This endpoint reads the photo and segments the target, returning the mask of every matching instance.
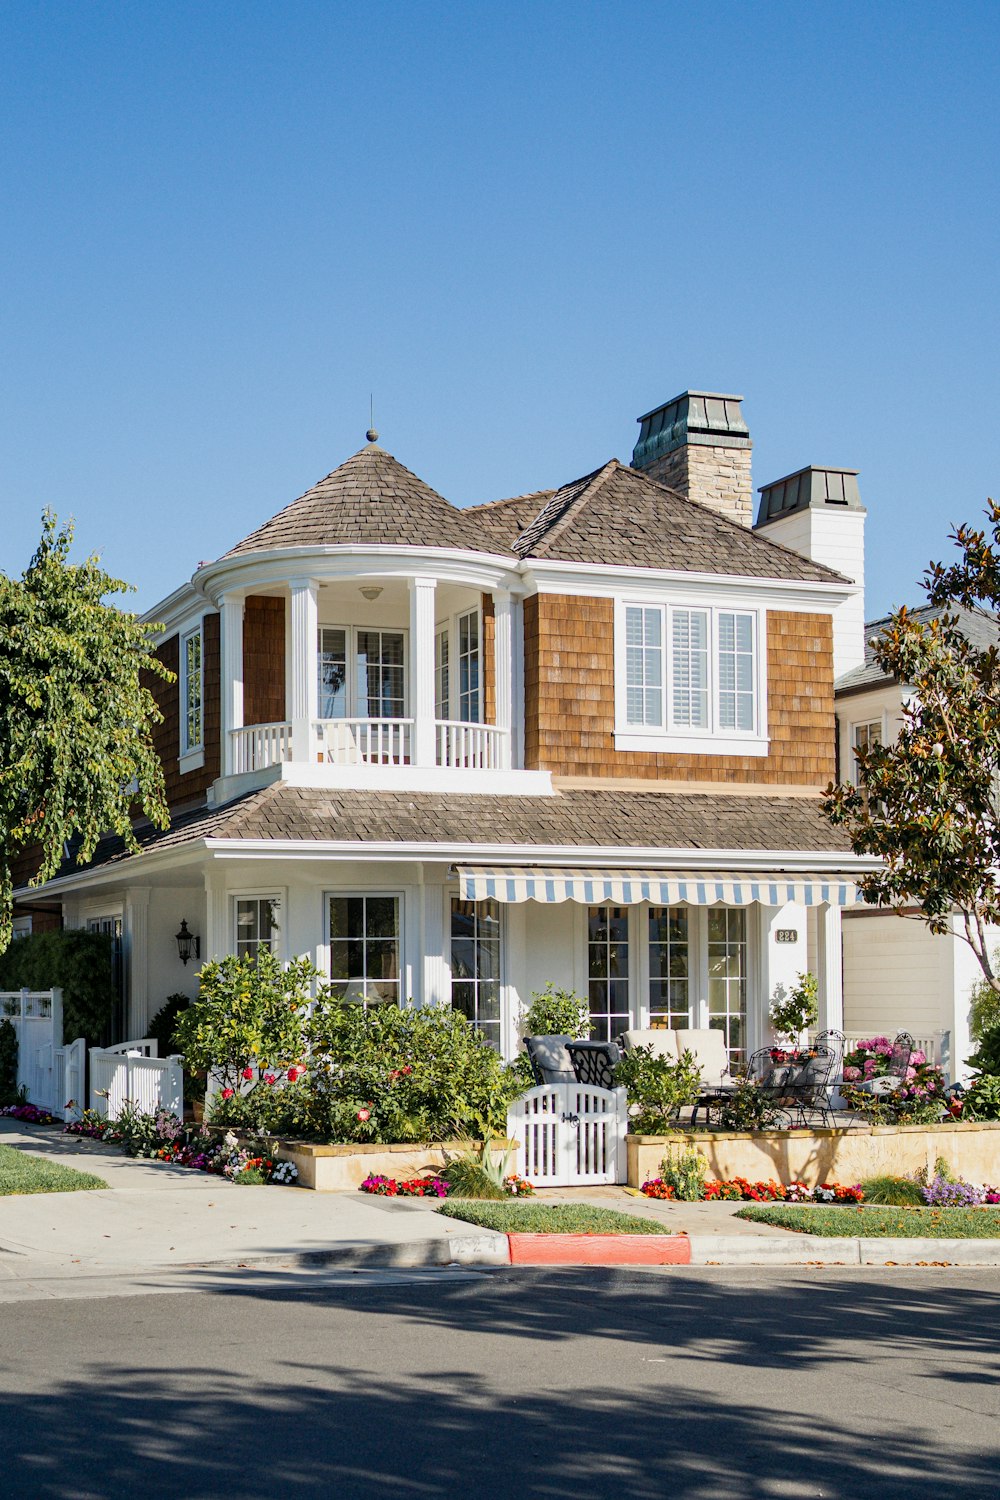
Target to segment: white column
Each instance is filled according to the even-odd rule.
[[[512,602],[509,589],[496,589],[493,593],[494,615],[494,668],[496,723],[499,734],[499,767],[507,770],[511,764],[511,731],[513,712],[513,649]]]
[[[762,1004],[758,1014],[758,1024],[751,1028],[751,1046],[756,1047],[766,1044],[772,1034],[768,1013],[772,1001],[786,999],[796,984],[798,975],[807,971],[807,916],[805,907],[797,902],[790,902],[780,907],[762,907],[763,923],[763,987]]]
[[[420,889],[420,909],[422,940],[420,958],[421,991],[417,999],[421,1006],[442,1005],[450,999],[450,899],[443,884],[425,882]]]
[[[318,708],[318,632],[317,583],[311,579],[290,579],[291,656],[289,677],[293,746],[293,758],[297,761],[313,762],[314,758],[315,730]]]
[[[435,690],[434,672],[435,662],[435,600],[436,580],[412,577],[409,582],[410,594],[410,630],[409,635],[411,698],[411,713],[414,723],[410,754],[412,764],[425,767],[436,765]]]
[[[124,914],[128,961],[128,1035],[135,1037],[143,1037],[150,1017],[149,998],[149,959],[148,946],[150,888],[146,887],[129,887],[126,892]]]
[[[234,771],[234,750],[231,731],[242,728],[244,720],[243,598],[232,594],[224,594],[220,604],[221,628],[222,721],[223,754],[222,759],[223,775],[232,775]]]
[[[205,872],[206,899],[205,903],[206,921],[201,943],[201,963],[221,959],[233,951],[233,945],[230,934],[228,903],[228,894],[222,874]]]
[[[842,954],[842,916],[840,907],[825,902],[817,908],[817,969],[819,1012],[818,1030],[844,1030],[844,1008]]]

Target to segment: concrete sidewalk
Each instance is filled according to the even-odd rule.
[[[0,1117],[0,1142],[105,1178],[107,1190],[0,1197],[0,1287],[56,1280],[243,1266],[373,1268],[506,1265],[509,1259],[506,1237],[436,1214],[437,1200],[393,1200],[353,1192],[321,1194],[290,1187],[239,1187],[221,1178],[165,1164],[133,1160],[100,1143]],[[549,1190],[539,1196],[546,1202],[583,1202],[617,1209],[655,1221],[665,1233],[689,1238],[692,1265],[928,1264],[1000,1265],[1000,1241],[977,1241],[821,1239],[733,1218],[740,1204],[684,1204],[649,1200],[618,1187]]]

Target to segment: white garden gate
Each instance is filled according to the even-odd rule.
[[[90,1108],[112,1120],[116,1120],[126,1101],[145,1113],[154,1113],[161,1110],[183,1117],[183,1057],[177,1053],[161,1060],[157,1055],[158,1045],[154,1038],[143,1038],[127,1041],[106,1049],[90,1048]]]
[[[17,1087],[25,1089],[29,1102],[67,1120],[77,1117],[82,1107],[84,1089],[85,1043],[82,1038],[63,1045],[62,991],[55,988],[48,991],[35,992],[27,990],[0,992],[0,1019],[10,1020],[14,1027],[18,1044]]]
[[[528,1090],[509,1107],[507,1121],[508,1137],[518,1142],[516,1171],[535,1186],[561,1186],[614,1184],[627,1180],[627,1105],[625,1088],[609,1089],[577,1083],[543,1084]]]

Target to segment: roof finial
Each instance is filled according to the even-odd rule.
[[[367,441],[373,444],[377,442],[379,435],[378,431],[374,427],[373,400],[373,394],[370,394],[370,426],[366,434]]]

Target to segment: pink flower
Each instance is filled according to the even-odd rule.
[[[227,1088],[222,1091],[222,1098],[225,1100],[232,1098],[234,1094],[234,1090],[230,1088]]]
[[[359,1121],[367,1121],[370,1117],[371,1112],[368,1108],[363,1108],[357,1112],[357,1117]]]
[[[264,1082],[269,1085],[273,1085],[276,1081],[276,1076],[272,1073],[268,1073],[264,1075]]]
[[[253,1079],[253,1069],[250,1067],[246,1067],[243,1071],[242,1075],[245,1080],[249,1081]]]
[[[856,1067],[846,1066],[843,1070],[843,1076],[846,1081],[856,1080],[861,1078],[861,1071]]]
[[[910,1061],[912,1065],[919,1066],[927,1062],[925,1051],[917,1049],[911,1055]]]

